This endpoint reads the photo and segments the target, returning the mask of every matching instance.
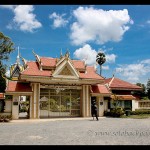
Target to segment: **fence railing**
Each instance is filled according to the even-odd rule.
[[[150,109],[150,100],[140,100],[142,101],[138,101],[138,109]]]

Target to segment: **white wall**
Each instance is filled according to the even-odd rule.
[[[105,106],[103,97],[98,97],[98,109],[99,113],[98,111],[99,117],[105,116],[104,115],[104,110]]]
[[[12,112],[12,100],[5,100],[5,108],[4,112],[9,112],[7,113]]]
[[[104,103],[104,111],[107,111],[108,109],[108,100],[105,100]]]
[[[135,111],[135,109],[138,109],[138,101],[136,100],[132,100],[132,111]]]
[[[13,96],[12,109],[12,119],[19,119],[19,96]],[[18,105],[14,105],[13,102],[18,102]]]

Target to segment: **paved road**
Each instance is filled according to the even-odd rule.
[[[8,123],[0,123],[0,145],[150,145],[150,119],[138,119],[116,118],[109,118],[101,117],[98,121],[94,120],[93,122],[92,118],[77,118],[45,119],[17,120],[13,120]]]

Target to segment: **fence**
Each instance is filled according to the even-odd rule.
[[[140,100],[142,101],[138,101],[138,109],[150,109],[150,100]]]

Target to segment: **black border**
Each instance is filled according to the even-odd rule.
[[[140,0],[142,1],[138,0],[139,1],[131,0],[12,0],[14,1],[6,0],[1,1],[3,0],[1,0],[0,5],[7,5],[12,4],[19,5],[23,4],[21,5],[38,5],[36,4],[41,5],[84,5],[82,4],[87,5],[98,5],[96,4],[103,5],[145,5],[149,4],[150,6],[150,1],[146,0]]]

